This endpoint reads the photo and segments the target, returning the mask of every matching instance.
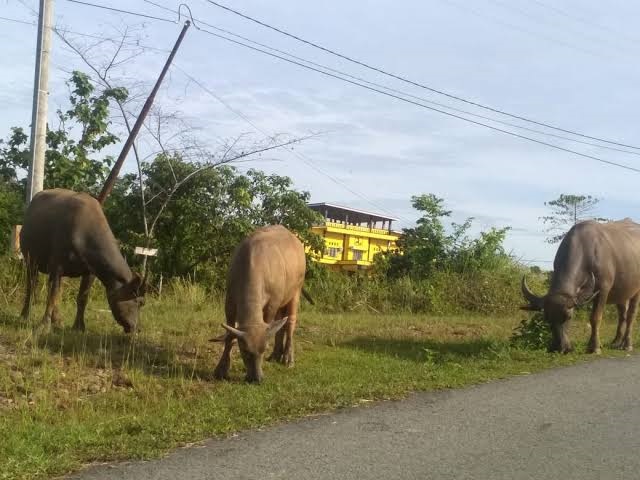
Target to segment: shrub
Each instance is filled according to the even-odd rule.
[[[521,321],[519,325],[514,330],[511,340],[512,343],[521,347],[537,350],[542,349],[546,349],[551,339],[551,333],[548,325],[544,318],[544,316],[541,312],[537,312]]]

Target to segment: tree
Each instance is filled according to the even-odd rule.
[[[474,219],[469,218],[461,224],[451,223],[450,234],[444,224],[444,219],[451,216],[451,211],[445,209],[443,199],[431,194],[412,197],[412,206],[423,214],[417,221],[415,227],[405,228],[399,245],[401,252],[393,252],[376,256],[376,271],[382,272],[387,276],[393,278],[408,276],[419,279],[429,278],[435,271],[444,270],[464,272],[495,269],[510,259],[504,249],[503,244],[508,228],[497,229],[493,228],[474,239],[468,237],[468,233]]]
[[[67,111],[57,110],[58,125],[54,128],[48,124],[46,139],[48,147],[45,156],[45,188],[66,188],[78,191],[96,192],[102,185],[112,162],[112,156],[98,156],[104,148],[117,142],[119,137],[109,131],[109,106],[111,101],[126,98],[127,94],[126,89],[120,88],[106,89],[98,93],[89,77],[82,72],[74,71],[67,84],[70,89],[69,101],[71,106]],[[13,127],[5,148],[0,148],[0,176],[7,182],[25,187],[25,176],[29,160],[29,138],[21,127]]]
[[[147,209],[150,221],[151,238],[147,239],[140,230],[142,210],[130,208],[139,196],[139,185],[134,174],[126,175],[118,182],[105,209],[114,233],[129,249],[135,245],[145,245],[149,239],[150,245],[159,249],[158,257],[151,268],[168,276],[189,276],[197,267],[200,277],[207,276],[207,282],[221,288],[230,255],[237,244],[256,227],[272,224],[281,224],[298,234],[303,241],[315,248],[321,248],[322,240],[310,232],[311,225],[318,221],[317,213],[307,207],[309,193],[294,191],[291,179],[277,175],[269,175],[253,169],[242,175],[230,165],[218,165],[214,168],[195,162],[187,162],[178,155],[159,154],[152,162],[141,164],[146,181]],[[174,188],[181,180],[188,179],[179,189]]]
[[[89,77],[81,72],[74,71],[67,83],[69,87],[69,109],[57,111],[57,126],[48,125],[46,138],[47,148],[45,155],[45,188],[63,187],[78,191],[97,193],[105,179],[112,161],[112,157],[99,154],[103,149],[118,141],[118,137],[110,131],[109,109],[111,102],[125,100],[128,92],[123,88],[109,88],[98,91]],[[6,141],[0,140],[0,227],[2,245],[0,251],[4,250],[8,244],[8,238],[12,225],[20,223],[23,212],[26,187],[26,174],[30,158],[29,145],[29,138],[23,127],[13,127]]]
[[[545,203],[551,210],[551,214],[540,218],[548,226],[547,231],[550,235],[546,241],[551,244],[560,242],[572,226],[582,221],[590,219],[598,221],[606,221],[606,219],[594,216],[594,212],[600,200],[590,195],[561,194],[557,199]]]

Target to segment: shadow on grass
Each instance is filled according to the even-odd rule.
[[[0,326],[5,327],[10,327],[16,329],[24,329],[30,327],[30,323],[24,320],[20,316],[4,311],[0,311]]]
[[[464,341],[440,341],[424,339],[388,339],[369,336],[365,337],[358,337],[337,345],[345,347],[354,348],[369,353],[386,355],[395,358],[422,363],[429,361],[437,362],[446,358],[496,358],[506,351],[508,347],[507,342],[489,339],[472,339]]]
[[[132,368],[141,370],[147,374],[167,378],[195,378],[211,380],[213,365],[206,354],[207,361],[195,351],[187,352],[174,349],[167,345],[162,345],[146,339],[143,332],[136,335],[128,335],[118,331],[108,332],[97,332],[90,329],[85,332],[76,331],[68,326],[63,329],[52,328],[51,332],[45,335],[32,336],[25,340],[25,345],[33,345],[52,354],[74,359],[90,368]],[[0,312],[0,329],[7,330],[30,332],[37,323],[26,322],[16,315],[6,312]]]

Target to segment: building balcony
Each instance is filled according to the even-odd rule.
[[[398,238],[398,233],[385,229],[375,228],[359,225],[354,225],[330,221],[329,220],[315,226],[314,228],[325,228],[330,231],[333,231],[337,233],[358,234],[362,234],[362,236],[377,238],[383,238],[391,240],[394,240]]]

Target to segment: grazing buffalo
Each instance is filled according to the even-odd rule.
[[[234,252],[228,272],[225,306],[226,324],[221,325],[228,331],[217,340],[224,341],[224,350],[213,375],[218,379],[227,379],[230,366],[230,353],[236,338],[246,370],[246,381],[259,383],[262,379],[262,361],[268,337],[275,335],[275,345],[269,360],[279,361],[291,367],[294,362],[293,335],[296,324],[301,292],[304,280],[306,266],[304,248],[298,238],[281,225],[260,228],[242,241]]]
[[[140,307],[143,303],[144,291],[144,282],[138,274],[133,274],[122,255],[98,201],[86,193],[79,193],[63,189],[52,189],[40,192],[34,196],[26,212],[20,236],[20,246],[27,265],[27,289],[22,315],[26,319],[29,315],[31,300],[37,281],[38,271],[49,275],[49,289],[46,308],[41,328],[45,332],[49,330],[52,322],[57,325],[61,324],[57,305],[60,293],[62,276],[86,278],[95,275],[105,286],[109,305],[115,319],[127,333],[136,329]],[[81,288],[77,301],[77,312],[74,329],[85,330],[84,313],[88,299],[88,290]]]
[[[606,304],[617,304],[619,317],[616,335],[611,347],[632,351],[632,326],[640,298],[640,225],[627,219],[605,223],[593,221],[584,221],[572,227],[562,241],[556,254],[549,292],[544,297],[537,296],[530,291],[523,276],[522,283],[522,292],[529,304],[521,308],[526,310],[543,311],[546,321],[550,324],[552,335],[550,351],[568,352],[572,349],[567,333],[568,324],[576,307],[594,301],[591,316],[591,335],[588,345],[588,353],[600,353],[599,325]]]

